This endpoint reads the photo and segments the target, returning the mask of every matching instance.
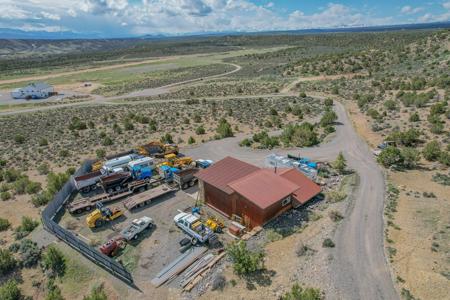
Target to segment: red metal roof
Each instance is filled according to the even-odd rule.
[[[296,200],[301,204],[305,203],[321,192],[320,186],[316,184],[306,176],[299,171],[295,169],[281,169],[276,173],[280,176],[290,181],[300,187],[294,192],[293,197]]]
[[[258,167],[228,156],[212,165],[206,169],[200,170],[195,176],[201,180],[227,193],[227,194],[231,194],[234,192],[228,185],[229,183],[234,181],[258,170],[261,170]]]
[[[283,178],[275,174],[273,170],[265,169],[260,169],[252,173],[233,182],[229,183],[229,186],[238,193],[261,208],[264,209],[287,197],[288,196],[298,189],[298,186],[290,181]]]

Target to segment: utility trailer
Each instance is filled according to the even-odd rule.
[[[173,179],[174,183],[178,185],[180,189],[186,189],[195,185],[198,181],[198,180],[194,175],[200,170],[197,168],[188,168],[190,169],[186,169],[178,171],[173,173]]]
[[[163,184],[156,187],[141,193],[133,195],[124,201],[123,202],[124,207],[129,210],[147,205],[153,201],[154,200],[162,196],[171,192],[177,190],[165,184]]]
[[[142,192],[150,188],[160,185],[163,180],[161,179],[157,180],[153,179],[144,179],[131,182],[126,188],[119,191],[114,191],[111,193],[107,193],[105,192],[101,194],[95,195],[91,197],[79,199],[71,203],[67,206],[68,211],[73,214],[78,214],[84,211],[89,211],[95,207],[97,202],[100,202],[104,204],[118,200],[124,198],[133,194],[137,192]]]

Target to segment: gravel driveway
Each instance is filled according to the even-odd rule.
[[[331,265],[333,280],[339,293],[338,295],[326,295],[330,299],[399,299],[398,295],[394,287],[386,258],[384,254],[383,217],[385,186],[382,170],[375,161],[369,147],[357,134],[354,129],[343,105],[335,102],[335,110],[338,116],[339,125],[337,125],[336,136],[329,142],[316,147],[296,149],[271,151],[267,150],[252,150],[240,147],[237,143],[245,137],[239,134],[235,137],[210,142],[194,147],[183,149],[184,154],[197,158],[219,160],[227,156],[231,156],[264,167],[265,156],[274,152],[284,155],[288,153],[297,154],[317,160],[334,160],[341,150],[348,162],[348,166],[356,171],[360,177],[360,185],[356,192],[355,201],[348,211],[348,215],[337,229],[334,237],[336,244],[334,259]]]

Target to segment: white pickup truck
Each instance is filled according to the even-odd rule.
[[[147,229],[149,229],[154,226],[154,222],[152,218],[145,216],[142,217],[134,220],[120,232],[121,238],[122,236],[125,240],[129,241],[133,239],[137,239],[139,234],[143,231]]]
[[[199,218],[194,215],[185,212],[181,212],[174,217],[174,221],[179,228],[180,228],[191,237],[191,241],[193,245],[197,244],[198,242],[203,243],[208,242],[209,240],[214,234],[211,229],[204,225]]]

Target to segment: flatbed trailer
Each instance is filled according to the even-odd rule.
[[[173,188],[165,184],[163,184],[148,190],[144,192],[136,194],[131,196],[123,202],[124,207],[129,210],[147,205],[156,199],[164,195],[177,190],[176,188]]]
[[[104,193],[81,199],[74,201],[67,206],[68,211],[73,214],[77,214],[94,209],[97,202],[101,202],[104,204],[118,200],[126,197],[131,195],[136,192],[142,192],[150,188],[152,188],[161,184],[162,180],[150,179],[145,179],[136,181],[130,183],[127,188],[111,193],[104,192]]]
[[[73,202],[67,205],[68,211],[73,214],[77,214],[94,209],[97,202],[100,202],[104,204],[115,201],[128,196],[134,192],[128,190],[126,191],[116,192],[112,194],[104,193],[100,194],[90,197],[80,199]]]

